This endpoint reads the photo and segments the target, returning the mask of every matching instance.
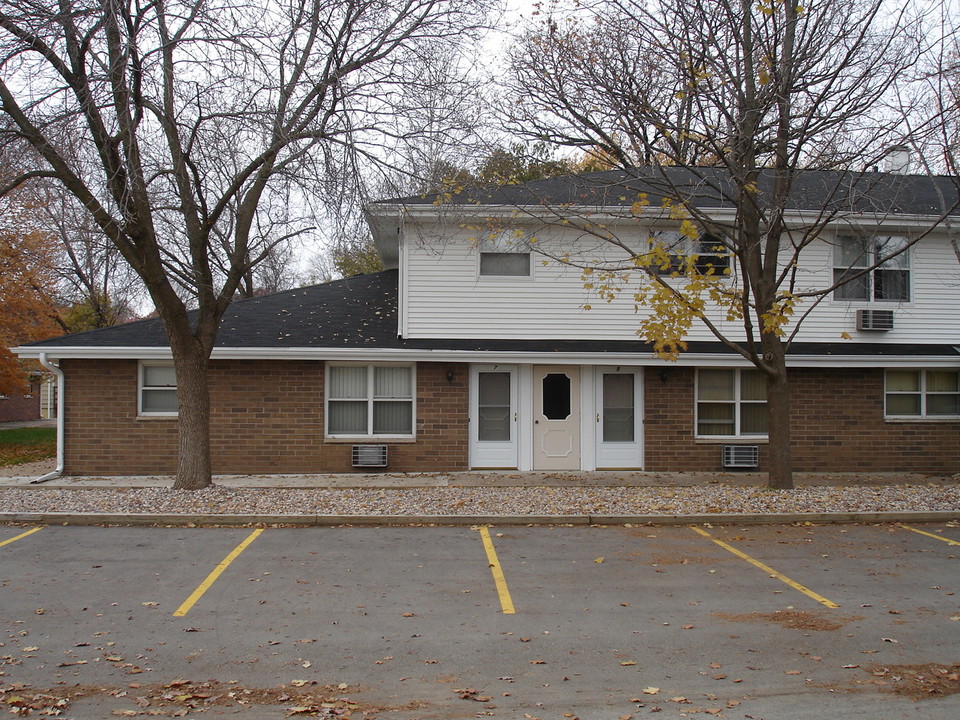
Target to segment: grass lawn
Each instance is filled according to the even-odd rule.
[[[8,466],[26,462],[31,462],[56,457],[56,428],[46,428],[42,427],[32,428],[28,427],[0,430],[0,467]]]

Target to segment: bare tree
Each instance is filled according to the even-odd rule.
[[[909,243],[857,258],[857,269],[838,275],[829,287],[809,288],[797,274],[800,256],[829,224],[866,212],[876,217],[893,210],[899,189],[871,171],[894,146],[912,145],[920,133],[930,133],[934,119],[912,103],[909,84],[924,53],[923,19],[910,2],[893,9],[883,0],[817,0],[813,2],[752,0],[607,0],[570,13],[557,13],[522,37],[513,55],[509,126],[520,135],[600,154],[622,168],[620,195],[632,190],[635,201],[626,218],[672,216],[688,237],[679,248],[650,239],[639,247],[618,237],[614,224],[604,226],[586,216],[572,221],[567,210],[558,207],[556,215],[582,232],[624,250],[621,261],[583,269],[607,274],[605,292],[618,292],[629,281],[637,282],[636,299],[653,311],[641,329],[668,357],[677,353],[692,322],[701,323],[724,345],[753,364],[767,380],[770,487],[792,487],[790,407],[785,354],[809,311],[844,283],[853,282],[905,251]],[[815,203],[796,214],[798,192],[815,179]],[[706,308],[720,306],[720,316],[738,319],[736,332],[725,330]],[[878,194],[889,198],[886,205],[869,205]],[[948,212],[956,193],[939,209]]]
[[[61,186],[46,187],[38,188],[43,194],[42,209],[51,234],[59,240],[57,271],[59,281],[56,293],[62,309],[61,314],[66,328],[72,332],[100,328],[131,320],[135,317],[135,308],[142,297],[142,282],[123,258],[119,250],[100,229],[83,207],[79,206],[73,196],[64,193]]]
[[[351,0],[173,0],[144,4],[121,0],[0,1],[0,100],[8,140],[29,143],[44,160],[45,168],[13,179],[11,187],[42,175],[59,181],[82,205],[142,280],[156,307],[170,343],[178,385],[179,463],[175,487],[193,489],[210,484],[208,365],[221,318],[249,270],[267,257],[273,244],[304,229],[299,217],[287,217],[288,227],[264,233],[264,208],[277,208],[293,188],[309,185],[313,193],[344,184],[360,159],[377,160],[395,137],[395,97],[404,85],[418,81],[418,63],[429,58],[428,48],[462,38],[481,23],[484,4],[465,0]]]

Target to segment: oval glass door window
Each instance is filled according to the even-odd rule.
[[[571,379],[564,373],[549,373],[544,376],[542,382],[542,413],[545,418],[551,420],[563,420],[569,418],[571,411]]]

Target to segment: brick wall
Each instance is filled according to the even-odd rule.
[[[882,369],[791,369],[792,433],[794,469],[803,472],[907,471],[955,473],[960,465],[960,422],[892,422],[884,420],[884,373]],[[645,373],[645,455],[646,469],[656,471],[721,471],[721,446],[728,443],[694,441],[694,370],[690,368],[669,368],[665,374],[652,370]],[[760,470],[765,469],[766,445],[760,442]]]
[[[213,467],[216,474],[351,472],[351,443],[325,441],[323,435],[324,364],[316,361],[231,361],[213,361],[209,380],[211,396],[211,448]],[[176,467],[177,425],[176,418],[137,418],[137,361],[65,360],[60,364],[66,375],[66,407],[65,470],[67,474],[132,474],[173,473]],[[417,367],[417,442],[389,442],[389,464],[385,471],[401,472],[467,469],[467,365],[423,362]]]
[[[351,472],[351,442],[326,441],[323,436],[323,363],[314,361],[215,361],[211,371],[212,420],[211,443],[215,474]],[[796,471],[890,471],[955,472],[960,465],[960,422],[888,422],[883,420],[883,371],[879,369],[797,369],[792,371],[794,460]],[[70,474],[132,474],[173,473],[176,467],[177,419],[137,419],[137,365],[135,361],[64,360],[61,365],[66,373],[66,471]],[[389,472],[461,471],[468,468],[468,365],[453,363],[420,363],[417,368],[417,442],[389,442]],[[721,442],[694,441],[694,369],[678,367],[645,372],[645,468],[652,471],[721,471]],[[760,443],[761,470],[765,468],[766,446]]]

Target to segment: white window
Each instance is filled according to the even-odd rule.
[[[692,267],[699,275],[724,276],[730,273],[730,251],[723,236],[705,232],[695,241],[682,235],[678,232],[657,232],[650,237],[650,247],[654,255],[650,268],[655,274],[666,277],[685,275],[687,270],[688,258],[695,256]]]
[[[845,282],[834,290],[834,300],[888,301],[910,301],[910,263],[909,250],[903,250],[909,238],[894,236],[840,236],[834,248],[834,283]],[[889,258],[871,271],[865,270],[884,258]],[[904,251],[894,257],[889,257],[900,250]]]
[[[885,376],[885,415],[889,417],[912,418],[953,418],[960,417],[960,371],[938,370],[887,370]]]
[[[697,371],[696,390],[696,436],[701,437],[730,437],[765,436],[767,432],[766,380],[760,371],[744,369],[701,369]]]
[[[530,247],[525,234],[520,231],[508,231],[492,233],[480,241],[479,266],[479,276],[506,277],[530,277],[532,268]]]
[[[177,401],[176,380],[174,368],[171,363],[141,363],[139,374],[139,414],[147,416],[177,416]]]
[[[327,375],[327,394],[326,431],[328,436],[361,437],[412,437],[414,433],[414,372],[412,366],[400,365],[370,365],[329,365]]]

